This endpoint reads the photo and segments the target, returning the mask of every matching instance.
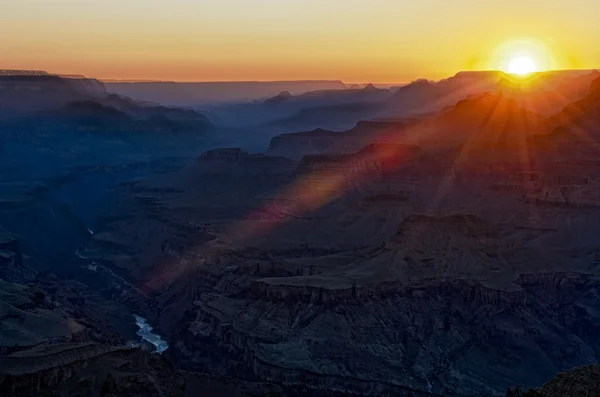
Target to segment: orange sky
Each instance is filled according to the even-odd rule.
[[[0,0],[0,69],[40,69],[58,73],[71,73],[106,79],[156,79],[182,81],[327,79],[338,79],[348,82],[405,82],[421,77],[435,79],[445,77],[461,70],[502,68],[511,52],[519,51],[522,43],[536,42],[536,57],[543,68],[600,68],[600,25],[596,22],[600,11],[600,2],[596,0],[487,0],[320,0],[126,0]]]

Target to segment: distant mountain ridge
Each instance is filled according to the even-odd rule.
[[[72,131],[109,131],[118,132],[145,131],[182,133],[186,132],[203,133],[212,127],[212,123],[202,114],[190,109],[173,108],[135,101],[130,98],[108,93],[102,83],[97,80],[78,76],[67,77],[39,71],[3,71],[0,75],[0,120],[4,119],[0,127],[17,132],[25,127],[30,131],[44,130],[48,131],[66,129]]]
[[[288,91],[293,94],[299,94],[319,90],[346,90],[346,85],[338,80],[300,80],[298,81],[282,81],[260,82],[256,81],[238,82],[120,82],[105,81],[105,85],[110,92],[131,97],[139,100],[150,101],[166,105],[191,107],[209,104],[248,102],[257,99],[263,99],[274,96],[283,91]]]
[[[541,72],[523,79],[515,77],[500,71],[461,72],[453,76],[439,81],[419,79],[403,86],[390,88],[379,88],[371,83],[365,86],[352,85],[344,90],[320,90],[298,95],[274,96],[264,101],[211,109],[223,120],[230,120],[240,125],[249,124],[261,124],[268,128],[279,128],[281,133],[318,128],[341,130],[351,128],[358,120],[393,119],[411,117],[426,118],[464,99],[486,93],[500,93],[517,101],[519,105],[531,111],[548,116],[555,113],[570,103],[585,96],[591,82],[598,72],[591,70],[561,71]]]
[[[359,121],[354,128],[341,132],[318,129],[306,132],[282,134],[272,138],[267,154],[279,155],[297,159],[305,155],[325,153],[332,154],[341,154],[358,150],[367,144],[381,141],[421,145],[428,150],[450,149],[466,144],[473,146],[482,145],[504,146],[517,144],[523,139],[544,130],[543,118],[520,105],[516,100],[502,94],[485,94],[464,99],[425,120],[411,118],[399,119],[395,121]]]

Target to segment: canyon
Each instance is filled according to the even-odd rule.
[[[366,119],[343,131],[320,129],[282,133],[265,140],[264,152],[179,138],[175,128],[166,140],[135,136],[145,144],[116,145],[90,132],[99,163],[92,167],[87,157],[75,170],[70,158],[59,173],[35,168],[26,179],[26,160],[17,157],[15,140],[3,147],[15,172],[1,180],[3,189],[2,225],[11,232],[0,239],[1,321],[0,388],[13,394],[39,393],[47,386],[69,395],[115,394],[216,395],[301,395],[480,396],[521,396],[526,388],[553,397],[561,387],[551,381],[558,373],[599,362],[600,302],[600,174],[596,149],[600,80],[584,73],[568,77],[545,76],[543,88],[563,90],[569,78],[574,103],[548,116],[525,106],[516,93],[464,92],[455,87],[480,77],[473,92],[498,85],[498,75],[462,75],[434,84],[422,81],[396,90],[429,99],[450,85],[456,96],[396,119]],[[135,121],[155,112],[178,122],[212,123],[198,110],[159,107],[102,94],[99,106],[115,108]],[[325,96],[389,95],[369,86]],[[31,233],[34,224],[55,226],[62,239]],[[325,95],[320,93],[286,96],[275,108]],[[93,211],[94,196],[102,197],[106,208]],[[574,375],[589,389],[593,376]],[[229,131],[208,124],[204,134]],[[152,334],[140,339],[139,325]],[[66,138],[56,152],[74,143]],[[83,195],[83,185],[99,185]],[[37,215],[50,208],[53,217]]]

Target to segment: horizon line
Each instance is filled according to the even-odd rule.
[[[51,72],[41,69],[22,69],[8,68],[6,69],[0,69],[0,76],[2,76],[2,72],[26,72],[34,74],[45,74],[69,78],[81,78],[94,79],[104,83],[160,83],[183,84],[212,84],[235,83],[281,83],[304,82],[339,82],[345,85],[366,85],[370,84],[377,85],[393,86],[398,85],[407,85],[415,81],[424,80],[435,82],[456,76],[462,73],[501,73],[507,75],[512,75],[509,73],[499,69],[490,69],[460,70],[439,79],[423,77],[417,78],[409,81],[399,82],[375,82],[371,81],[365,82],[348,82],[341,79],[330,78],[316,79],[293,79],[271,80],[262,80],[258,79],[254,80],[235,79],[229,80],[188,80],[166,79],[130,79],[106,78],[91,76],[79,73],[57,73]],[[534,72],[530,75],[558,72],[589,72],[600,71],[600,67],[596,68],[582,68],[550,69]]]

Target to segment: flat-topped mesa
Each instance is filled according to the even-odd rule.
[[[78,92],[84,94],[97,95],[107,93],[104,85],[100,81],[80,76],[66,77],[48,74],[44,72],[19,74],[16,71],[13,73],[0,74],[0,92],[35,92],[40,93],[47,92]]]
[[[18,70],[0,69],[0,76],[12,76],[17,75],[24,76],[28,75],[32,76],[49,75],[46,71],[36,70]]]
[[[66,79],[64,79],[59,76],[44,74],[46,75],[23,75],[13,74],[11,75],[0,75],[0,91],[9,92],[29,91],[34,92],[38,92],[47,90],[60,91],[70,91],[72,88]]]
[[[272,137],[267,153],[271,155],[285,156],[294,159],[301,159],[304,155],[325,154],[346,154],[355,153],[370,143],[392,141],[403,132],[412,121],[407,121],[359,121],[354,128],[343,132],[318,129],[310,131],[277,135],[279,136]]]
[[[396,198],[405,198],[415,190],[414,181],[398,175],[398,171],[415,159],[421,156],[423,152],[418,146],[387,143],[371,143],[354,154],[331,155],[312,155],[304,156],[296,172],[301,175],[311,175],[303,180],[317,185],[323,182],[327,187],[332,180],[339,180],[347,185],[347,190],[355,190],[364,197],[373,195],[377,196],[381,194],[386,195],[391,194]],[[397,193],[402,197],[396,197]]]
[[[330,189],[332,180],[344,186],[339,192],[355,193],[372,204],[376,202],[384,202],[408,199],[415,191],[415,180],[399,173],[403,167],[409,164],[415,159],[422,155],[422,151],[418,146],[387,143],[371,143],[354,154],[330,155],[310,155],[304,156],[294,174],[309,189]]]
[[[278,135],[272,138],[267,151],[267,155],[284,156],[296,160],[300,159],[305,155],[328,154],[339,154],[355,152],[364,146],[364,139],[352,136],[348,136],[339,132],[320,129],[316,129],[308,132],[287,134]]]
[[[105,96],[106,92],[104,85],[97,80],[84,78],[65,78],[60,76],[43,73],[6,73],[0,75],[0,115],[12,117],[33,112],[55,111],[64,107],[67,103],[75,101],[96,100]]]

